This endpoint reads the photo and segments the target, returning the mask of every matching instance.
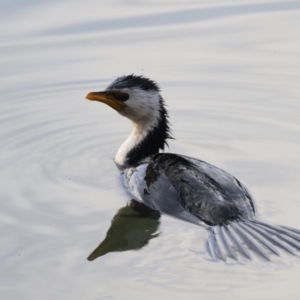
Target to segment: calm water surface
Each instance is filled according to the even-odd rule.
[[[131,124],[107,106],[83,100],[88,92],[105,88],[116,76],[133,73],[145,75],[156,80],[162,86],[162,94],[168,104],[175,140],[170,141],[170,151],[200,158],[227,170],[248,185],[256,199],[260,217],[270,222],[300,228],[300,58],[300,1],[213,1],[136,1],[25,1],[2,0],[0,4],[1,27],[0,64],[1,93],[0,136],[0,181],[1,185],[0,236],[1,245],[0,294],[2,299],[184,299],[238,299],[300,299],[300,260],[287,257],[269,264],[254,262],[250,264],[223,263],[211,261],[204,248],[205,230],[168,217],[140,219],[136,210],[124,206],[131,198],[123,191],[113,159],[119,146],[130,132]],[[105,238],[101,249],[96,249]]]

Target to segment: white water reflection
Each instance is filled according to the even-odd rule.
[[[169,1],[162,4],[144,1],[74,1],[26,1],[2,1],[0,5],[1,23],[0,69],[1,83],[0,146],[1,251],[0,290],[1,299],[120,299],[183,299],[218,299],[225,294],[232,299],[297,299],[300,291],[298,285],[299,261],[288,258],[269,266],[254,265],[238,266],[211,262],[203,247],[205,232],[200,228],[166,217],[160,220],[160,235],[140,250],[110,253],[90,263],[85,258],[104,238],[114,215],[130,199],[123,191],[112,159],[119,146],[130,130],[130,124],[107,107],[83,100],[87,93],[107,86],[115,76],[131,73],[143,74],[157,81],[162,87],[162,93],[169,107],[174,134],[177,140],[170,142],[170,151],[200,158],[229,171],[247,184],[256,198],[261,217],[267,221],[300,228],[299,215],[300,144],[299,99],[300,1],[223,2],[197,1],[189,3],[181,1]]]

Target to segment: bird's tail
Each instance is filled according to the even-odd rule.
[[[257,221],[236,221],[226,225],[212,227],[209,231],[210,231],[207,242],[207,249],[211,257],[215,259],[226,261],[230,258],[237,261],[254,260],[258,258],[269,262],[274,256],[281,256],[284,252],[296,256],[300,256],[300,230],[290,228],[283,226],[272,225]]]

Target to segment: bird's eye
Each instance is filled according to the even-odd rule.
[[[124,102],[128,100],[129,98],[129,94],[127,93],[116,91],[112,91],[111,93],[115,99],[116,98],[119,101]]]
[[[129,94],[127,93],[123,93],[119,96],[122,96],[120,97],[121,99],[120,100],[124,102],[128,100],[129,98]]]

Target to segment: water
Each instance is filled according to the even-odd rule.
[[[92,1],[4,1],[0,3],[1,27],[0,38],[1,113],[0,118],[1,246],[0,299],[176,299],[220,299],[226,293],[227,299],[299,299],[300,260],[287,257],[268,265],[255,263],[244,265],[213,262],[204,251],[205,230],[165,216],[148,224],[151,234],[159,234],[138,251],[112,252],[91,261],[85,259],[105,238],[113,217],[130,199],[123,190],[112,158],[130,130],[131,124],[106,106],[84,100],[87,92],[104,89],[116,76],[132,73],[145,75],[157,81],[162,86],[162,94],[168,104],[175,140],[170,141],[170,151],[200,158],[232,173],[247,185],[256,198],[260,217],[266,221],[300,228],[299,182],[300,178],[300,86],[300,1],[263,1],[256,3],[249,1],[163,1]]]

